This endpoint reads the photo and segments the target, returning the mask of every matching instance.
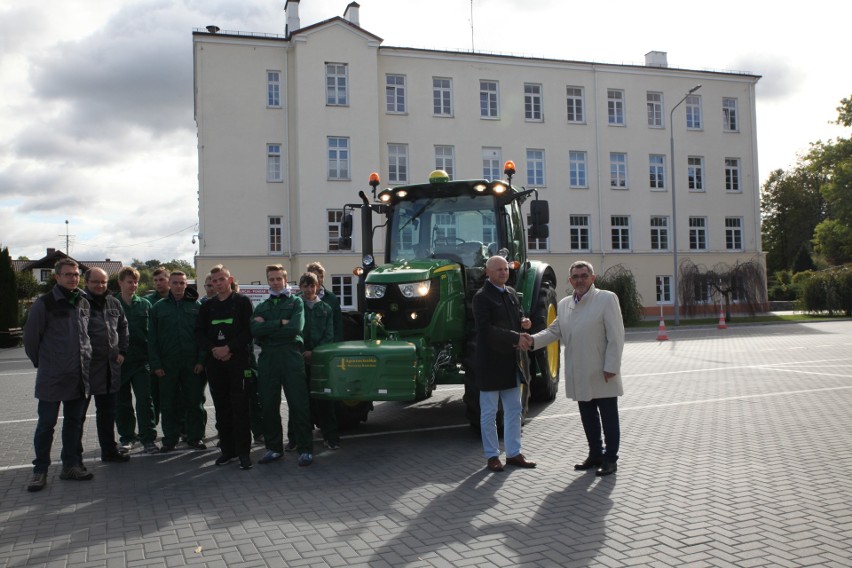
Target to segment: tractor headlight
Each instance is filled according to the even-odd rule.
[[[366,298],[371,299],[379,299],[384,297],[386,290],[386,285],[376,284],[366,284],[365,290],[365,294]]]
[[[414,298],[426,296],[430,289],[431,281],[427,280],[419,282],[400,284],[398,285],[401,294],[406,298]]]

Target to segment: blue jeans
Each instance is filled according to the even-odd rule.
[[[481,434],[485,458],[499,457],[500,451],[496,422],[496,416],[498,409],[498,402],[502,402],[503,410],[504,442],[507,457],[514,457],[521,453],[521,442],[522,408],[519,385],[514,388],[496,391],[480,391],[480,407],[481,411],[480,422]]]
[[[67,401],[38,401],[38,420],[34,437],[34,446],[36,457],[33,463],[33,473],[47,473],[51,462],[50,454],[54,437],[54,432],[58,419],[60,403],[63,407],[62,443],[61,458],[64,468],[71,467],[78,464],[78,455],[77,450],[81,439],[84,413],[88,399],[83,397]]]
[[[617,462],[620,443],[620,430],[617,397],[593,399],[589,401],[578,401],[579,410],[589,448],[589,457],[602,459],[611,462]],[[602,430],[606,445],[605,450],[602,438]]]

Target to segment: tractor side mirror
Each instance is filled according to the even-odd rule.
[[[535,199],[530,204],[530,211],[531,225],[547,225],[549,222],[549,205],[547,201]]]
[[[341,222],[340,231],[340,238],[350,238],[350,243],[353,229],[353,217],[351,213],[344,214]]]

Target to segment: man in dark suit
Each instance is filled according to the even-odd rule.
[[[487,459],[487,469],[496,472],[503,471],[496,422],[498,403],[502,402],[503,409],[504,441],[507,458],[505,464],[532,469],[537,464],[527,460],[521,452],[521,430],[522,420],[521,383],[528,383],[528,363],[526,350],[529,346],[529,336],[521,336],[522,329],[528,329],[532,323],[524,316],[516,291],[506,285],[509,275],[508,263],[504,257],[492,256],[486,263],[486,282],[473,298],[473,309],[476,329],[477,385],[480,391],[480,424],[484,454]]]

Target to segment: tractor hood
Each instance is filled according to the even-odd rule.
[[[445,259],[426,259],[424,260],[406,260],[377,267],[367,275],[366,282],[372,284],[383,284],[417,282],[428,280],[441,272],[459,267],[458,263]]]

